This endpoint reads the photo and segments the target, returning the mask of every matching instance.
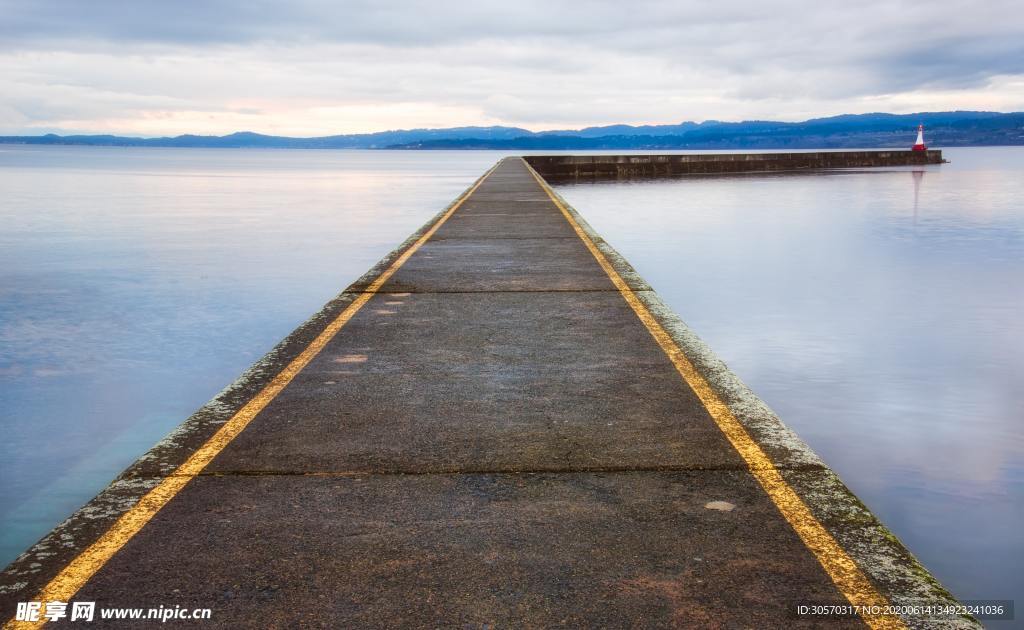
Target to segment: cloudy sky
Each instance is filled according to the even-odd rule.
[[[839,113],[932,111],[958,109],[1024,111],[1024,10],[1019,0],[833,1],[631,0],[568,2],[541,0],[455,2],[400,0],[204,0],[0,0],[0,134],[92,132],[144,135],[254,131],[283,135],[312,136],[402,128],[505,124],[540,130],[617,123],[671,123],[685,120],[802,119]]]

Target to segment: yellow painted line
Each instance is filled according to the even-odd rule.
[[[76,557],[29,601],[45,602],[56,601],[66,602],[135,535],[144,527],[146,523],[211,462],[319,353],[336,334],[379,290],[391,277],[452,215],[497,167],[496,163],[455,201],[452,205],[427,231],[408,248],[352,302],[295,358],[266,386],[231,417],[220,429],[169,476],[165,478],[126,512],[97,540]],[[11,619],[4,626],[4,630],[36,628],[43,626],[46,621],[22,622]]]
[[[850,603],[862,610],[885,610],[889,603],[828,531],[814,516],[800,497],[789,485],[767,455],[753,439],[661,325],[623,279],[539,174],[524,160],[525,165],[575,231],[629,305],[666,354],[689,387],[695,392],[715,422],[744,460],[748,468],[804,543],[812,552],[838,588]],[[872,629],[906,629],[903,620],[894,615],[861,613],[862,618]]]

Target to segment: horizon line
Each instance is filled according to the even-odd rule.
[[[512,124],[474,125],[463,125],[443,127],[416,127],[392,128],[375,131],[363,131],[304,136],[281,135],[244,129],[223,133],[200,133],[188,132],[176,134],[144,135],[116,132],[93,132],[58,130],[33,134],[21,133],[5,133],[0,136],[8,138],[41,138],[49,136],[64,137],[114,137],[144,140],[172,139],[190,136],[208,138],[222,138],[238,135],[250,135],[301,140],[307,140],[349,136],[369,136],[379,134],[424,131],[444,131],[464,129],[478,129],[483,130],[496,129],[519,130],[531,135],[570,133],[614,127],[628,127],[632,128],[680,126],[690,124],[698,126],[714,124],[774,123],[788,125],[796,125],[816,121],[847,117],[883,116],[902,117],[943,114],[982,114],[1003,115],[1024,114],[1024,111],[968,110],[955,109],[913,112],[904,114],[880,111],[867,112],[857,114],[845,113],[814,117],[795,121],[789,121],[758,118],[735,120],[709,119],[654,123],[613,123],[544,130],[538,131]]]

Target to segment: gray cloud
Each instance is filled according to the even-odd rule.
[[[176,2],[38,0],[31,2],[0,1],[0,133],[56,128],[153,133],[190,129],[221,132],[250,128],[314,134],[426,124],[520,124],[537,127],[715,118],[796,118],[858,111],[973,108],[1024,109],[1024,25],[1016,16],[1016,3],[1005,0],[906,2],[873,0],[852,4],[800,2],[569,2],[526,0],[514,4],[485,0],[464,4],[407,1],[375,2],[180,0]]]

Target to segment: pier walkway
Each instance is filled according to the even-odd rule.
[[[188,627],[820,627],[902,627],[915,619],[883,614],[824,619],[797,616],[798,604],[895,604],[949,597],[836,478],[663,307],[649,287],[517,157],[501,161],[449,208],[284,342],[273,354],[120,477],[110,489],[11,566],[3,576],[0,603],[9,619],[17,601],[96,601],[98,607],[212,609],[211,620],[190,622]],[[95,628],[123,623],[95,619]]]

